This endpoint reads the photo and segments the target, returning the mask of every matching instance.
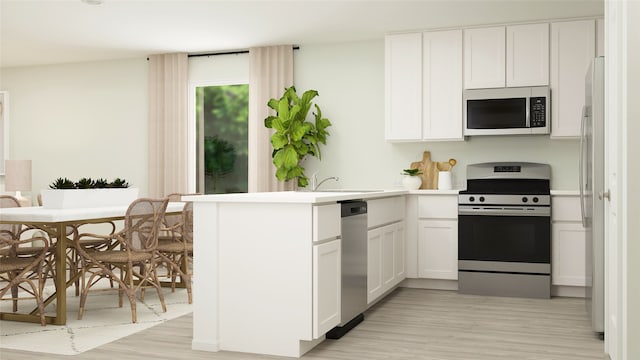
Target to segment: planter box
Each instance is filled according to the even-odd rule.
[[[138,197],[139,188],[105,188],[103,189],[47,189],[41,191],[43,207],[51,209],[85,208],[96,207],[121,206],[127,206]]]

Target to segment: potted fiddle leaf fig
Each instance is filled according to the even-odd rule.
[[[304,174],[305,169],[301,166],[301,161],[308,156],[313,156],[321,160],[320,144],[326,145],[326,139],[329,134],[326,129],[331,126],[331,122],[323,117],[319,105],[313,104],[316,109],[313,113],[314,121],[308,121],[307,117],[312,105],[312,101],[319,93],[315,90],[306,90],[301,97],[297,96],[295,86],[286,89],[280,99],[269,99],[268,107],[276,111],[276,115],[267,117],[264,121],[265,127],[275,130],[271,138],[273,163],[276,168],[276,176],[279,181],[286,181],[297,179],[298,187],[306,187],[310,179]]]

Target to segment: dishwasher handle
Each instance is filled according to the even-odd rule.
[[[341,217],[347,217],[359,215],[367,213],[367,205],[366,201],[358,200],[350,200],[341,202]]]

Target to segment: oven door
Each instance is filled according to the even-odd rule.
[[[541,208],[540,214],[516,215],[512,214],[500,215],[490,212],[486,214],[467,214],[460,213],[458,219],[458,253],[460,262],[502,262],[540,264],[550,264],[550,225],[549,208]]]

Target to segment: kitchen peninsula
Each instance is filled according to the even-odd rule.
[[[387,211],[399,221],[404,218],[404,190],[392,191],[357,191],[279,192],[186,196],[182,200],[194,202],[194,284],[193,349],[207,351],[233,351],[299,357],[324,340],[326,332],[340,323],[341,249],[341,211],[340,202],[357,199],[382,201]],[[370,220],[378,216],[370,212]]]

